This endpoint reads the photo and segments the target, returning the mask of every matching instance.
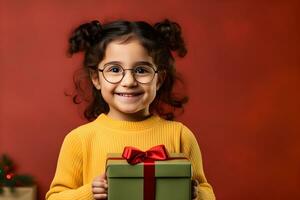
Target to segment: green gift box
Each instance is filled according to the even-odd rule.
[[[155,194],[155,200],[191,200],[191,178],[192,170],[190,161],[183,159],[184,155],[183,153],[170,153],[169,156],[170,160],[159,161],[155,161],[154,165],[155,173]],[[107,169],[106,173],[108,181],[108,200],[144,200],[144,163],[140,163],[133,165],[128,164],[127,160],[122,158],[122,154],[118,153],[111,153],[106,156],[108,157],[107,164]]]

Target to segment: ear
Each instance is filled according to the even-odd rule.
[[[158,75],[157,86],[157,92],[159,90],[164,81],[166,77],[166,71],[164,70],[160,71],[159,71]]]
[[[100,90],[101,88],[99,77],[99,76],[96,71],[90,70],[90,74],[89,72],[90,76],[91,79],[93,84],[97,90]]]

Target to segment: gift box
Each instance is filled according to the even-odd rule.
[[[36,187],[34,186],[30,187],[15,187],[13,192],[12,190],[11,192],[11,188],[7,187],[3,187],[3,193],[0,194],[0,200],[36,200]]]
[[[190,161],[187,160],[182,153],[172,153],[168,155],[168,159],[156,161],[153,162],[153,172],[145,167],[150,164],[146,162],[141,162],[135,165],[129,164],[127,160],[123,158],[121,154],[117,153],[108,154],[106,175],[108,180],[108,200],[143,200],[147,199],[164,200],[191,200],[191,178],[192,170]]]

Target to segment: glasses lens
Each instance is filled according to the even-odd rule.
[[[134,71],[134,75],[136,80],[137,81],[141,83],[148,83],[152,81],[154,77],[155,73],[155,70],[151,67],[146,65],[144,66],[139,66],[135,67],[133,71]]]
[[[113,83],[117,83],[118,82],[122,79],[123,75],[123,71],[124,71],[122,67],[115,65],[111,66],[108,66],[104,68],[103,73],[104,78],[109,82]]]

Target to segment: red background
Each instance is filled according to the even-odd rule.
[[[167,17],[181,24],[189,53],[184,59],[178,59],[177,66],[185,78],[190,101],[183,116],[178,119],[186,124],[195,133],[202,150],[206,175],[212,185],[219,200],[286,199],[300,199],[299,187],[300,181],[300,158],[299,132],[300,102],[299,88],[300,82],[299,33],[299,0],[275,1],[255,1],[251,0],[237,1],[192,0],[172,1],[134,0],[120,1],[87,1],[82,0],[68,1],[0,0],[0,144],[0,153],[7,153],[17,164],[19,173],[31,173],[38,182],[40,200],[44,196],[54,175],[58,153],[64,136],[72,129],[85,122],[76,106],[72,104],[70,99],[63,95],[63,91],[72,89],[72,73],[80,66],[82,56],[76,56],[70,59],[65,56],[67,45],[68,35],[73,27],[92,19],[104,21],[122,18],[132,20],[145,20],[154,23]]]

